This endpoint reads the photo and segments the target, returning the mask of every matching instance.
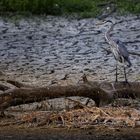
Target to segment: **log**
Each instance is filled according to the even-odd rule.
[[[138,82],[132,82],[128,84],[129,83],[121,82],[114,83],[110,82],[98,82],[89,81],[85,80],[85,82],[80,84],[81,83],[75,84],[77,85],[61,86],[39,87],[28,87],[24,87],[12,89],[9,89],[3,92],[0,96],[0,110],[3,111],[7,108],[11,106],[14,106],[22,104],[45,100],[47,98],[49,99],[63,97],[77,96],[88,97],[94,100],[97,106],[102,106],[102,105],[110,103],[114,98],[130,98],[128,97],[135,98],[140,98],[140,83]]]

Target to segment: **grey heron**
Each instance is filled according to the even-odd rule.
[[[128,83],[126,72],[126,65],[127,67],[131,67],[131,65],[132,65],[129,57],[129,53],[123,42],[119,40],[114,40],[110,37],[110,33],[113,29],[116,23],[114,23],[110,20],[106,20],[108,21],[104,21],[103,23],[111,23],[111,24],[110,28],[106,31],[105,36],[105,38],[107,42],[110,46],[110,49],[113,54],[116,61],[116,80],[114,81],[118,82],[118,63],[124,64],[123,65],[124,70],[125,82]]]

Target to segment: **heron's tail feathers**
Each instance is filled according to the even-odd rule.
[[[128,67],[131,67],[132,66],[132,62],[131,64],[130,60],[127,60],[128,63],[127,64]]]

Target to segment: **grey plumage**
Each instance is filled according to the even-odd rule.
[[[132,64],[131,64],[128,51],[124,44],[124,43],[119,40],[113,40],[116,42],[118,49],[118,56],[119,58],[118,59],[114,56],[116,60],[117,60],[121,63],[127,63],[125,64],[129,67],[131,67]]]
[[[110,33],[113,29],[115,24],[113,22],[109,20],[104,23],[109,22],[111,23],[111,25],[109,29],[105,34],[105,38],[108,43],[110,46],[110,48],[114,56],[114,57],[116,60],[117,61],[123,64],[124,68],[125,80],[127,82],[126,72],[125,68],[125,64],[129,67],[132,65],[130,61],[129,54],[127,49],[124,44],[124,43],[119,40],[112,40],[111,36],[110,38]],[[117,81],[117,74],[118,76],[117,69],[117,63],[116,66],[116,83]]]

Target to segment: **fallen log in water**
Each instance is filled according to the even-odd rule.
[[[31,103],[37,101],[41,101],[47,98],[49,99],[63,97],[77,96],[88,97],[94,100],[95,101],[97,106],[101,106],[101,105],[109,103],[115,98],[129,98],[127,97],[136,98],[140,98],[140,83],[138,82],[131,82],[128,84],[129,83],[120,82],[116,83],[104,82],[94,82],[85,80],[84,83],[74,85],[64,86],[60,86],[40,87],[30,87],[20,83],[20,87],[16,81],[14,84],[16,87],[16,83],[18,88],[13,89],[9,89],[0,94],[0,110],[3,111],[7,108],[11,106],[13,106],[27,103]]]

